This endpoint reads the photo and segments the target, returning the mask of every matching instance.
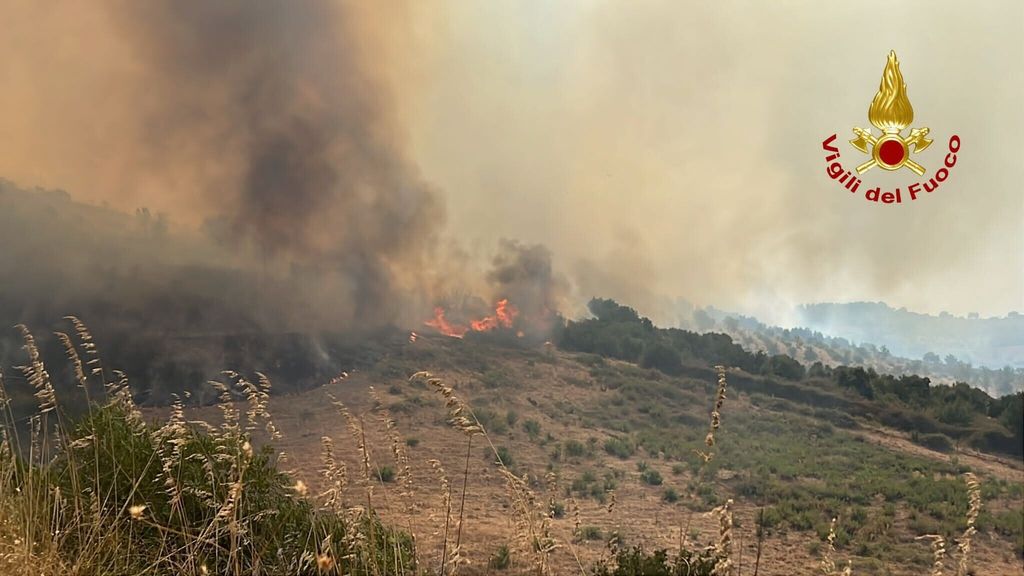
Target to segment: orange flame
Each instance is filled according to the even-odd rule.
[[[434,318],[428,320],[423,323],[436,329],[443,334],[451,337],[462,338],[468,331],[483,332],[493,330],[497,328],[512,328],[515,320],[519,313],[518,309],[506,299],[501,299],[496,303],[494,314],[486,316],[480,319],[470,321],[468,326],[451,322],[446,318],[444,308],[436,307],[434,311]]]
[[[436,329],[443,334],[451,337],[462,338],[468,330],[468,327],[450,323],[445,317],[445,310],[441,307],[435,307],[434,312],[434,318],[423,323]]]
[[[498,327],[511,328],[514,320],[518,314],[518,310],[513,306],[509,304],[508,299],[502,299],[497,302],[494,315],[487,316],[482,319],[470,322],[473,331],[488,331]]]

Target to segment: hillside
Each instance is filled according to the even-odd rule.
[[[730,497],[734,500],[735,541],[748,573],[755,555],[757,513],[763,505],[766,534],[760,574],[816,574],[830,517],[838,516],[838,554],[852,559],[856,574],[919,574],[930,563],[930,551],[916,536],[940,532],[952,538],[961,530],[967,499],[957,474],[972,469],[983,477],[985,505],[979,525],[977,566],[986,573],[1021,574],[1021,498],[1024,488],[1024,467],[1018,458],[996,457],[964,448],[943,454],[912,443],[911,435],[883,427],[854,408],[849,414],[796,399],[785,400],[757,390],[771,381],[731,369],[715,456],[703,471],[694,451],[703,447],[715,382],[713,370],[691,366],[675,377],[624,362],[543,347],[511,347],[483,338],[456,339],[424,336],[393,348],[370,366],[324,386],[270,399],[270,410],[285,438],[276,445],[285,451],[299,478],[317,488],[322,436],[333,437],[337,453],[354,467],[359,458],[330,399],[337,398],[367,422],[375,464],[393,468],[385,433],[372,411],[371,385],[408,443],[415,481],[413,511],[391,500],[384,517],[424,535],[437,532],[437,477],[427,460],[437,459],[452,478],[461,478],[467,440],[445,423],[441,399],[421,383],[410,382],[409,375],[421,369],[431,371],[467,400],[506,462],[519,474],[528,474],[535,491],[554,505],[553,534],[572,543],[577,506],[582,539],[575,550],[583,560],[593,561],[605,555],[608,536],[618,533],[627,545],[656,547],[703,546],[718,536],[715,520],[704,514]],[[470,449],[465,554],[474,560],[465,573],[487,573],[485,559],[512,540],[513,528],[504,483],[479,439]],[[554,555],[558,574],[575,570],[571,551],[562,547]],[[191,409],[189,416],[217,420],[218,408]],[[381,490],[395,499],[401,487],[385,484]]]
[[[1004,317],[981,318],[976,313],[964,318],[945,313],[937,316],[913,312],[904,308],[896,309],[881,302],[853,302],[849,303],[823,303],[800,306],[798,310],[801,325],[831,335],[843,335],[850,340],[873,343],[879,346],[885,346],[898,355],[913,358],[921,358],[927,354],[956,357],[960,361],[995,369],[1008,365],[1014,368],[1024,368],[1024,315],[1014,311]]]
[[[440,556],[444,492],[456,510],[465,496],[462,574],[530,573],[535,558],[523,539],[522,513],[502,469],[517,474],[552,545],[549,560],[554,574],[587,572],[619,549],[701,550],[720,539],[718,510],[730,500],[732,557],[741,574],[751,573],[761,532],[760,575],[818,574],[828,546],[830,522],[835,517],[835,560],[851,559],[855,574],[919,575],[933,559],[923,535],[942,535],[952,549],[967,525],[968,493],[962,475],[971,471],[980,478],[982,502],[971,558],[980,573],[1023,574],[1024,548],[1024,462],[1021,455],[1021,394],[996,399],[968,386],[931,386],[926,378],[885,376],[859,367],[804,367],[789,357],[748,352],[723,335],[660,329],[631,309],[608,300],[594,300],[592,319],[566,322],[549,343],[517,336],[514,329],[467,334],[462,338],[387,330],[375,334],[187,339],[164,345],[161,369],[127,381],[138,398],[156,404],[175,377],[187,406],[183,414],[159,405],[144,409],[150,417],[216,431],[224,416],[269,414],[283,436],[274,440],[250,426],[255,442],[269,442],[277,463],[311,497],[332,493],[329,471],[345,464],[352,482],[341,493],[343,506],[360,508],[367,485],[355,472],[368,465],[377,479],[373,509],[386,524],[414,536],[420,561]],[[60,345],[44,337],[61,414],[85,416],[85,393],[97,399],[105,393],[77,375],[75,362],[60,361]],[[426,370],[467,404],[463,415],[487,432],[470,438],[452,427],[438,388],[411,376]],[[6,374],[5,399],[13,414],[28,414],[43,396],[17,371]],[[206,375],[201,367],[219,361],[256,381],[260,370],[272,377],[274,393],[263,401],[232,372]],[[145,339],[127,355],[122,339],[96,339],[107,366],[148,353]],[[705,443],[715,399],[717,374],[713,364],[727,365],[714,446]],[[148,380],[154,374],[163,374],[166,383],[155,389]],[[221,390],[201,378],[225,382]]]
[[[898,324],[890,327],[885,336],[874,340],[881,332],[865,327],[845,332],[843,325],[836,324],[830,332],[827,327],[808,319],[806,326],[813,327],[784,328],[765,324],[755,318],[708,307],[695,310],[692,317],[685,324],[694,330],[726,333],[745,348],[770,354],[786,354],[808,365],[818,361],[827,366],[850,364],[871,368],[881,373],[897,375],[914,374],[930,378],[935,383],[952,384],[959,381],[984,390],[995,396],[1024,391],[1024,367],[1014,365],[1022,357],[1018,345],[1003,345],[997,349],[981,347],[1002,360],[992,366],[976,365],[957,356],[972,358],[971,354],[964,354],[962,344],[948,346],[953,336],[929,351],[909,357],[907,342],[919,339],[915,334],[920,331]],[[1014,341],[1013,329],[1024,334],[1024,327],[1015,316],[1002,319],[955,319],[954,324],[971,324],[968,332],[975,342]],[[896,312],[881,304],[873,304],[872,307]],[[940,318],[915,315],[936,320]]]

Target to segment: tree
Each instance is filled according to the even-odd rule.
[[[799,380],[803,378],[805,374],[805,369],[801,364],[791,357],[786,355],[775,355],[769,358],[766,368],[768,373],[792,380]]]
[[[656,340],[645,345],[643,353],[641,357],[640,365],[645,368],[654,368],[659,370],[668,374],[678,374],[681,369],[681,357],[678,351],[670,346]]]
[[[871,386],[872,374],[860,367],[856,367],[838,366],[833,371],[836,381],[840,386],[853,389],[863,396],[873,398],[873,390]]]
[[[588,308],[593,315],[600,321],[611,322],[640,322],[639,314],[632,308],[618,304],[615,300],[610,299],[592,298],[588,304]]]
[[[809,377],[826,377],[830,375],[830,370],[819,361],[815,361],[811,366],[809,370]]]

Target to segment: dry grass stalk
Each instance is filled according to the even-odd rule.
[[[704,465],[713,458],[714,454],[711,449],[714,447],[716,440],[716,434],[721,424],[721,410],[724,404],[727,389],[726,368],[721,365],[715,366],[717,374],[717,384],[715,402],[710,415],[710,422],[708,431],[705,438],[705,444],[708,448],[707,452],[700,450],[694,450],[702,459]]]
[[[465,518],[464,514],[468,487],[469,468],[473,436],[479,434],[487,438],[485,430],[468,405],[457,396],[452,388],[445,385],[441,379],[435,377],[427,372],[417,372],[409,380],[414,381],[424,381],[444,398],[446,408],[448,412],[447,423],[467,437],[467,443],[461,500],[459,513],[456,526],[456,538],[451,566],[452,573],[457,573],[459,565],[462,563],[463,557],[460,552],[461,548],[461,536]],[[496,449],[491,445],[492,449],[501,466],[500,457]]]
[[[958,542],[959,558],[956,576],[966,576],[969,568],[973,537],[977,531],[975,526],[982,506],[980,482],[975,474],[968,472],[963,475],[967,486],[968,496],[968,509],[966,517],[966,528]]]
[[[20,324],[16,327],[21,333],[24,343],[23,348],[28,353],[29,359],[28,364],[17,367],[23,374],[35,390],[35,396],[39,403],[39,414],[45,414],[55,410],[57,406],[55,392],[49,375],[43,363],[34,337],[25,325]]]
[[[77,316],[68,316],[63,319],[70,321],[74,328],[81,347],[85,352],[86,359],[86,366],[88,366],[90,375],[99,377],[104,386],[104,390],[108,392],[108,396],[112,396],[110,388],[114,383],[107,382],[99,355],[98,350],[91,333],[85,324]]]
[[[929,576],[943,576],[945,555],[947,554],[945,538],[940,535],[930,534],[917,537],[916,540],[928,539],[931,543],[930,545],[933,555],[932,571]]]
[[[346,536],[358,539],[356,549],[372,551],[365,555],[371,570],[376,575],[380,570],[376,553],[372,553],[377,547],[375,524],[373,520],[375,513],[373,498],[374,492],[372,456],[366,439],[365,428],[362,418],[353,415],[346,405],[332,395],[328,394],[334,407],[344,418],[349,432],[356,446],[360,461],[360,469],[359,484],[363,486],[365,492],[366,502],[365,517],[369,519],[367,532],[365,536],[360,532]]]
[[[183,398],[174,396],[168,420],[159,428],[146,425],[133,402],[125,374],[112,370],[112,381],[103,381],[108,403],[84,421],[93,431],[70,434],[61,423],[62,413],[32,333],[21,327],[28,358],[23,370],[39,401],[36,413],[28,418],[30,434],[26,459],[15,449],[17,428],[0,372],[0,572],[49,576],[56,574],[203,574],[337,573],[344,568],[367,574],[409,574],[405,545],[383,532],[381,547],[366,533],[381,529],[367,510],[348,515],[348,521],[281,500],[262,508],[265,494],[286,499],[302,496],[309,490],[298,480],[289,495],[281,496],[275,484],[283,478],[255,456],[251,436],[262,425],[271,439],[279,437],[267,407],[271,382],[261,374],[255,384],[228,371],[229,384],[216,383],[224,422],[218,427],[186,420]],[[81,322],[73,318],[80,346],[70,334],[55,333],[67,356],[75,382],[88,393],[92,377],[103,377],[91,335]],[[333,461],[333,450],[328,449],[328,476],[339,497],[344,484],[344,466]],[[310,531],[274,534],[277,529],[292,530],[296,525],[265,520],[286,511],[292,521],[309,522]],[[329,525],[357,532],[341,537],[348,558],[358,558],[345,567]],[[244,422],[235,406],[235,397],[241,391],[249,402]],[[46,417],[52,412],[57,424],[55,432],[47,429]],[[58,452],[50,454],[49,441]]]
[[[88,401],[88,393],[87,378],[85,372],[84,365],[70,337],[66,333],[60,332],[55,332],[65,351],[65,353],[72,365],[74,375],[78,386],[84,390]]]
[[[846,565],[840,573],[836,571],[837,567],[834,558],[836,552],[835,545],[835,541],[837,537],[836,528],[838,521],[838,517],[834,517],[830,523],[829,533],[827,537],[827,545],[824,552],[821,567],[822,573],[828,576],[839,574],[841,576],[851,576],[852,572],[852,563],[848,560]]]
[[[487,435],[484,428],[467,404],[457,396],[452,388],[448,386],[440,379],[427,372],[417,372],[410,377],[410,381],[425,381],[428,386],[432,388],[443,397],[448,414],[448,423],[457,430],[468,436],[479,434]]]
[[[451,484],[440,461],[431,458],[428,462],[437,475],[439,480],[441,497],[441,508],[444,518],[442,538],[442,544],[439,574],[443,575],[446,574],[446,568],[448,560],[448,546],[452,515]]]
[[[374,404],[374,408],[384,429],[394,463],[397,470],[396,475],[397,485],[399,489],[399,496],[403,503],[403,514],[406,521],[406,528],[415,545],[416,536],[413,527],[412,519],[416,509],[416,504],[413,498],[414,481],[405,443],[390,412],[372,385],[368,390]],[[390,502],[388,498],[388,492],[384,491],[385,502],[390,511]],[[383,489],[384,479],[381,475],[381,483]],[[401,558],[396,550],[395,558]]]
[[[529,478],[525,475],[519,477],[499,462],[499,471],[506,480],[506,490],[514,513],[513,518],[515,529],[513,543],[519,553],[533,559],[533,567],[537,574],[543,576],[551,573],[550,556],[558,547],[557,543],[550,533],[550,518],[538,504],[536,496],[529,486]]]
[[[410,461],[403,439],[390,412],[386,407],[374,388],[370,386],[370,394],[375,404],[375,409],[385,430],[385,435],[388,440],[393,460],[397,468],[396,477],[400,490],[400,494],[406,502],[409,512],[413,512],[415,503],[412,499],[414,483]]]
[[[333,439],[324,435],[321,439],[321,467],[320,474],[325,479],[327,487],[318,497],[324,502],[324,506],[336,512],[341,512],[344,492],[347,485],[347,469],[345,463],[337,461],[334,454]]]
[[[717,517],[719,524],[719,538],[714,547],[714,554],[716,559],[713,574],[716,576],[727,576],[731,571],[733,564],[732,557],[733,503],[733,499],[728,499],[724,504],[712,510],[711,514]]]
[[[836,527],[838,518],[834,517],[831,521],[829,531],[827,538],[827,545],[824,551],[821,567],[823,574],[829,575],[835,574],[836,566],[833,558],[835,554]]]
[[[487,442],[495,458],[495,463],[506,482],[506,491],[510,499],[516,531],[513,543],[523,555],[533,559],[533,566],[538,574],[545,575],[550,573],[550,555],[558,546],[550,532],[550,515],[538,502],[536,496],[529,486],[528,476],[520,477],[510,470],[470,407],[456,395],[453,389],[428,372],[419,372],[410,377],[411,381],[424,381],[444,399],[448,415],[447,421],[450,426],[467,436],[467,445],[471,442],[474,435],[480,434]],[[469,454],[467,450],[467,469],[464,478],[468,478],[468,462]]]
[[[577,538],[581,537],[581,525],[580,508],[578,502],[573,495],[570,499],[572,509],[573,521],[573,535]]]

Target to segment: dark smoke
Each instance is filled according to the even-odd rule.
[[[519,310],[522,327],[539,334],[549,333],[557,314],[565,302],[569,289],[568,281],[553,270],[551,251],[544,245],[526,245],[512,240],[504,239],[499,242],[499,249],[493,260],[493,267],[487,275],[488,282],[492,285],[496,298],[508,298]]]
[[[373,75],[373,56],[359,41],[359,22],[345,4],[323,2],[245,1],[165,1],[125,4],[114,19],[147,68],[155,71],[154,98],[143,121],[151,130],[141,142],[151,157],[184,163],[194,161],[226,165],[229,178],[201,183],[202,210],[209,211],[206,228],[217,239],[257,258],[266,271],[286,274],[303,283],[328,282],[336,289],[337,303],[323,303],[341,314],[328,314],[335,322],[374,323],[393,320],[397,267],[419,264],[433,243],[442,210],[439,202],[405,159],[382,80]],[[183,158],[178,149],[190,150]]]
[[[38,130],[23,135],[52,156],[68,156],[48,165],[59,174],[68,163],[77,167],[64,173],[97,176],[94,185],[62,190],[31,190],[0,179],[0,266],[6,273],[0,289],[0,328],[24,322],[37,333],[49,359],[62,354],[49,333],[69,328],[60,318],[70,313],[81,317],[96,334],[106,361],[137,378],[147,398],[156,402],[186,385],[201,383],[226,367],[264,370],[289,382],[313,381],[337,366],[339,349],[323,352],[310,333],[369,333],[377,328],[423,321],[443,215],[443,205],[410,163],[378,49],[389,34],[375,7],[333,2],[159,0],[151,2],[112,1],[91,5],[59,4],[51,15],[28,2],[9,13],[29,35],[41,26],[37,40],[12,41],[28,54],[32,81],[60,77],[59,83],[21,81],[11,110],[53,108]],[[15,331],[0,332],[0,369],[22,362]],[[138,209],[140,201],[159,202],[152,210]],[[50,61],[75,63],[56,70],[48,67]],[[14,60],[0,56],[0,69]],[[64,100],[61,90],[80,95]],[[39,43],[43,57],[30,52]]]

